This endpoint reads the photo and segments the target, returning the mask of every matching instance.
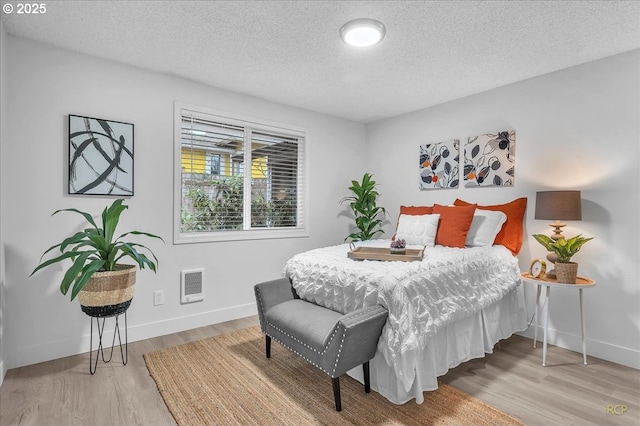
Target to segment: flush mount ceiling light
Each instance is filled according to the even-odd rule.
[[[341,28],[340,33],[342,40],[349,45],[359,47],[365,47],[372,46],[380,42],[384,38],[386,30],[383,24],[377,20],[369,19],[356,19],[347,23]]]

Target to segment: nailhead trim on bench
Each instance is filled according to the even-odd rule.
[[[274,336],[268,335],[273,339],[292,352],[296,354],[327,374],[333,377],[333,372],[335,372],[335,366],[332,373],[329,372],[322,367],[306,357],[293,348],[286,344],[281,341],[281,340]],[[344,334],[343,332],[342,343],[344,340]],[[340,353],[338,353],[338,360],[340,356]],[[278,331],[282,332],[281,330],[276,328]],[[298,341],[297,339],[294,340]],[[317,351],[314,352],[318,353]],[[337,365],[337,360],[336,363]]]

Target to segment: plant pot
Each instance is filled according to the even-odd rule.
[[[106,317],[118,315],[125,312],[128,308],[131,302],[135,290],[136,272],[136,265],[120,265],[119,263],[114,271],[96,272],[78,294],[78,298],[83,312],[92,317]]]
[[[393,254],[397,254],[402,255],[406,254],[406,248],[390,248],[390,253]]]
[[[555,268],[557,280],[558,283],[566,283],[575,284],[577,277],[578,263],[572,262],[566,263],[556,263]]]

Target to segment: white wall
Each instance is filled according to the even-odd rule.
[[[70,303],[57,289],[62,270],[49,268],[28,279],[44,250],[61,240],[77,226],[79,220],[73,215],[50,216],[55,209],[73,207],[97,213],[112,200],[106,197],[67,196],[64,176],[67,160],[64,156],[67,139],[67,114],[76,114],[135,123],[135,195],[127,201],[129,209],[122,218],[121,230],[142,230],[162,235],[167,245],[145,240],[161,261],[157,275],[146,270],[138,273],[136,294],[128,316],[130,341],[146,338],[254,314],[255,308],[253,285],[260,281],[279,277],[286,260],[294,254],[311,248],[340,243],[347,234],[349,219],[339,215],[345,209],[339,203],[352,179],[364,174],[365,125],[228,92],[170,76],[149,72],[9,36],[7,56],[7,90],[2,90],[8,104],[6,137],[2,138],[2,148],[6,158],[2,191],[7,205],[3,237],[6,245],[6,303],[3,322],[6,344],[6,367],[10,368],[88,351],[89,318],[81,312],[77,302]],[[307,128],[309,148],[310,238],[172,245],[173,165],[173,105],[176,100],[219,110],[235,112]],[[180,270],[205,267],[206,300],[184,306],[179,303]],[[152,293],[160,289],[165,291],[166,305],[154,307]]]
[[[6,56],[7,36],[1,19],[0,22],[0,189],[5,181],[3,174],[4,172],[4,142],[6,139],[6,99],[4,95],[7,87],[5,82],[6,66]],[[5,357],[4,318],[3,320],[5,302],[4,293],[5,278],[4,243],[4,209],[5,205],[4,198],[4,190],[0,190],[0,386],[2,383],[7,369],[4,361]]]
[[[640,332],[639,215],[640,193],[638,175],[640,164],[640,50],[560,71],[430,108],[367,125],[367,168],[381,185],[381,204],[389,209],[394,225],[401,204],[427,205],[452,203],[456,198],[487,204],[507,202],[518,197],[528,197],[524,247],[519,255],[521,269],[526,270],[532,257],[545,257],[545,250],[530,236],[535,233],[550,233],[548,221],[534,220],[535,192],[540,190],[575,189],[582,191],[583,220],[569,223],[564,232],[568,237],[579,233],[596,237],[573,258],[580,263],[579,274],[595,278],[598,286],[585,292],[588,354],[640,369]],[[463,144],[466,137],[514,128],[517,133],[515,186],[510,188],[466,188],[418,191],[418,145],[458,137]],[[557,290],[553,293],[550,314],[550,343],[581,352],[578,293],[570,290]],[[532,288],[527,288],[529,312],[533,313],[534,293]],[[530,328],[525,334],[532,337],[534,332]]]

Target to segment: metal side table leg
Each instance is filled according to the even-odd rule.
[[[535,317],[534,339],[533,344],[533,348],[535,349],[537,345],[537,335],[539,323],[539,304],[540,300],[541,288],[543,286],[537,285],[536,298],[536,306],[534,315]]]
[[[580,309],[581,324],[582,336],[582,343],[583,359],[584,365],[587,365],[586,339],[585,330],[585,323],[583,303],[583,289],[581,288],[579,289]]]
[[[543,350],[543,354],[542,367],[546,366],[547,343],[548,335],[549,314],[550,306],[550,289],[551,288],[547,287],[545,293],[545,320],[544,327]]]

